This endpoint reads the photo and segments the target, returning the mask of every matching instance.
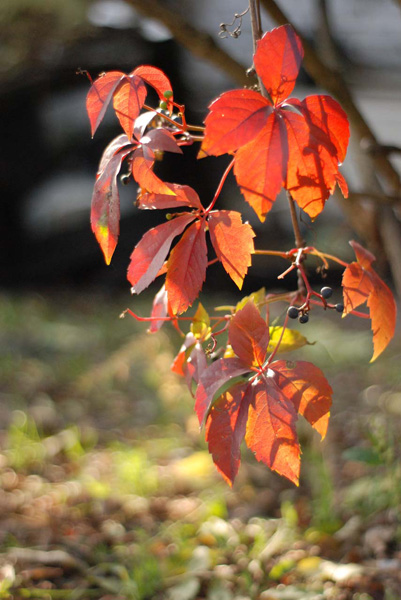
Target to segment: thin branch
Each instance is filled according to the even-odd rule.
[[[220,69],[241,85],[249,85],[249,79],[246,75],[244,66],[237,61],[216,44],[213,38],[208,34],[201,31],[195,27],[179,14],[167,8],[165,4],[159,0],[126,0],[132,6],[141,14],[147,17],[158,20],[168,28],[176,40],[196,56],[205,60],[211,63],[216,67]]]
[[[287,191],[287,196],[289,203],[291,218],[294,235],[297,249],[305,247],[305,241],[301,233],[297,216],[296,211],[295,203],[289,191]]]

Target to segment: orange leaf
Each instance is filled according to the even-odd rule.
[[[281,475],[298,485],[300,468],[300,451],[295,426],[297,418],[297,414],[293,404],[275,384],[274,377],[268,374],[266,378],[257,382],[253,387],[253,396],[249,408],[245,439],[247,445],[254,453],[256,458]]]
[[[144,290],[158,275],[169,252],[173,239],[183,231],[187,225],[195,219],[193,215],[185,214],[149,230],[144,235],[136,246],[131,256],[131,261],[128,270],[127,277],[132,286],[132,292],[138,294]]]
[[[344,299],[344,317],[366,301],[368,306],[373,334],[373,344],[374,350],[371,362],[379,356],[387,346],[394,335],[396,322],[396,304],[392,292],[371,267],[371,263],[375,260],[374,256],[355,241],[350,242],[356,254],[357,262],[350,263],[345,269],[342,282]]]
[[[270,210],[285,180],[287,168],[288,154],[287,144],[279,114],[273,113],[268,119],[265,126],[254,140],[240,148],[236,155],[234,165],[234,172],[239,186],[246,200],[252,206],[262,223]]]
[[[264,126],[267,118],[271,112],[271,103],[255,91],[244,89],[225,92],[210,105],[208,115],[205,120],[206,129],[204,139],[201,148],[201,157],[205,154],[218,156],[222,154],[232,152],[252,140]]]
[[[229,342],[237,356],[246,364],[250,366],[261,366],[265,360],[269,339],[269,329],[264,320],[260,315],[256,307],[252,301],[249,301],[244,308],[236,312],[230,321],[228,338]]]
[[[307,419],[313,428],[324,438],[326,434],[329,420],[332,394],[332,389],[320,369],[311,363],[303,361],[297,361],[295,364],[288,361],[276,361],[270,365],[270,369],[274,370],[277,384],[284,396],[292,402],[296,411]]]
[[[155,67],[147,65],[141,65],[134,70],[130,75],[138,76],[155,89],[160,99],[172,104],[173,97],[171,96],[168,100],[164,97],[164,93],[168,91],[172,91],[172,86],[170,81],[163,71]]]
[[[141,189],[154,194],[160,194],[169,195],[173,193],[167,184],[160,179],[153,171],[153,169],[155,158],[154,152],[146,146],[142,146],[133,153],[132,168],[132,173],[135,180],[139,185]]]
[[[251,226],[247,223],[243,224],[241,214],[234,211],[227,211],[226,210],[209,212],[208,225],[212,243],[218,259],[222,262],[224,268],[239,288],[241,289],[245,275],[247,274],[248,268],[251,264],[251,256],[254,252],[254,246],[253,239],[255,235]]]
[[[257,44],[257,49],[254,58],[254,64],[256,70],[274,103],[275,106],[288,97],[293,90],[303,57],[303,50],[301,40],[290,25],[284,25],[264,34]]]
[[[89,90],[86,100],[86,106],[91,126],[91,132],[93,137],[99,125],[103,118],[108,105],[117,87],[125,76],[124,73],[117,71],[111,71],[96,79]]]
[[[205,428],[205,436],[208,443],[209,449],[218,470],[231,487],[238,472],[240,464],[240,446],[245,436],[250,396],[247,392],[248,384],[237,384],[218,398],[211,408],[206,421]]]
[[[201,289],[206,276],[207,260],[207,248],[205,234],[205,226],[204,221],[197,221],[191,225],[171,252],[167,265],[166,288],[168,295],[170,305],[174,314],[180,314],[186,311],[192,304],[198,295]]]
[[[119,231],[120,209],[120,204],[117,181],[117,176],[120,170],[123,159],[132,151],[124,147],[128,144],[128,139],[124,134],[114,139],[106,149],[102,157],[93,192],[91,204],[91,228],[102,250],[107,265],[109,265],[118,241]]]
[[[113,96],[113,106],[122,127],[130,140],[133,134],[135,120],[138,116],[146,98],[147,93],[146,88],[141,78],[134,75],[123,77]]]
[[[140,209],[159,209],[174,208],[182,206],[187,206],[202,209],[202,206],[198,194],[190,186],[168,183],[164,182],[164,185],[169,189],[169,194],[151,193],[141,193],[137,199],[137,204]]]
[[[210,111],[205,121],[206,127],[200,155],[207,153],[217,155],[227,152],[236,152],[234,160],[234,174],[247,202],[252,206],[261,221],[265,219],[282,186],[290,191],[298,205],[314,219],[324,208],[325,202],[338,183],[345,196],[348,192],[346,183],[339,171],[339,165],[344,159],[349,139],[349,128],[346,115],[337,102],[328,96],[320,95],[311,96],[302,101],[286,98],[293,89],[303,55],[300,39],[289,24],[265,34],[258,43],[254,59],[255,68],[271,97],[272,104],[256,92],[245,90],[237,90],[225,93],[210,106]]]

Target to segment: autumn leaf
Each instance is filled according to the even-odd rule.
[[[298,361],[294,363],[289,361],[275,361],[271,366],[274,370],[277,384],[287,398],[289,398],[294,405],[295,410],[305,418],[316,431],[320,434],[322,439],[326,436],[332,400],[332,389],[320,369],[311,363],[303,361]]]
[[[128,269],[127,277],[132,286],[133,293],[139,294],[156,278],[170,250],[173,239],[183,231],[195,218],[193,215],[185,214],[149,230],[144,235],[133,251]],[[169,297],[167,286],[166,288]]]
[[[120,124],[127,136],[131,139],[133,135],[134,125],[135,121],[138,116],[146,98],[147,92],[146,88],[141,78],[134,75],[130,75],[123,78],[117,87],[113,95],[113,107]]]
[[[138,207],[142,209],[157,209],[176,208],[184,206],[200,209],[202,208],[198,194],[190,186],[164,182],[164,184],[169,190],[168,194],[143,192],[143,191],[138,195],[137,202]]]
[[[199,293],[205,280],[207,264],[207,248],[204,222],[198,220],[189,227],[172,251],[169,258],[167,266],[166,288],[171,306],[174,314],[180,314],[186,311],[188,307],[192,305]]]
[[[242,223],[241,213],[223,210],[209,212],[208,224],[212,244],[218,258],[226,271],[241,290],[243,281],[246,274],[251,263],[251,256],[254,252],[254,246],[253,239],[255,235],[251,226],[247,223]]]
[[[131,148],[125,147],[130,143],[126,135],[121,135],[111,142],[105,151],[101,160],[98,171],[91,202],[91,228],[103,252],[106,264],[110,264],[115,249],[118,241],[119,231],[120,209],[120,204],[117,181],[117,176],[120,170],[123,159],[131,152]]]
[[[264,320],[260,315],[253,302],[248,302],[243,309],[236,312],[235,316],[231,319],[229,327],[229,342],[235,353],[245,364],[252,366],[261,366],[265,360],[269,339],[269,329]]]
[[[238,472],[240,464],[240,447],[245,435],[248,415],[248,409],[250,397],[249,391],[249,387],[242,384],[237,384],[221,395],[213,405],[206,421],[205,428],[205,438],[208,443],[209,450],[219,471],[227,483],[231,486]]]
[[[124,73],[117,71],[112,71],[107,73],[95,80],[88,92],[86,100],[86,107],[91,126],[91,133],[93,137],[97,129],[103,118],[109,104],[117,87],[125,76]]]
[[[256,458],[281,475],[298,485],[300,468],[300,449],[295,426],[297,418],[297,414],[291,399],[286,397],[281,389],[275,384],[274,377],[268,375],[266,379],[258,381],[252,388],[253,395],[249,408],[245,439],[247,445],[254,453]]]
[[[282,187],[288,190],[301,208],[313,219],[323,210],[325,202],[338,183],[345,196],[347,192],[346,183],[338,169],[345,156],[349,138],[349,127],[346,115],[338,103],[330,97],[321,95],[311,96],[302,101],[288,97],[294,87],[303,56],[301,41],[290,25],[285,25],[265,34],[258,43],[254,59],[255,69],[268,93],[266,97],[252,90],[236,90],[224,93],[211,104],[205,121],[206,129],[199,156],[235,153],[234,172],[238,184],[246,200],[253,208],[262,222],[266,217]]]
[[[215,464],[226,480],[231,485],[238,470],[240,458],[240,445],[244,437],[247,445],[255,454],[256,458],[297,485],[299,480],[300,452],[296,429],[297,416],[302,415],[323,438],[326,433],[331,403],[332,390],[322,372],[311,363],[280,361],[265,363],[269,340],[269,329],[253,303],[250,301],[232,317],[229,327],[229,341],[237,356],[220,358],[204,371],[200,378],[196,394],[195,408],[200,424],[206,421],[206,438]]]
[[[394,335],[396,322],[396,304],[392,292],[376,273],[371,265],[375,258],[372,254],[355,241],[350,242],[358,260],[349,264],[344,271],[342,282],[344,301],[344,317],[366,302],[369,310],[373,335],[373,344],[374,350],[371,362],[379,356],[387,346]]]

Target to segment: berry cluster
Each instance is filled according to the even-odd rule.
[[[306,324],[309,320],[309,309],[306,305],[301,307],[297,307],[291,304],[287,310],[287,314],[289,318],[293,319],[297,319],[302,324]],[[330,308],[334,309],[339,313],[343,313],[344,309],[344,305],[342,303],[338,303],[334,305],[328,305],[326,301],[332,296],[333,292],[331,287],[326,286],[320,289],[320,295],[323,299],[325,308]]]

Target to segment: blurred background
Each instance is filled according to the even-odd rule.
[[[3,214],[0,239],[2,245],[0,268],[2,285],[16,287],[89,283],[128,289],[125,273],[129,255],[146,227],[159,221],[157,216],[141,213],[134,208],[136,192],[133,184],[121,190],[122,221],[120,242],[111,268],[105,269],[99,252],[88,228],[90,203],[95,173],[104,147],[120,130],[111,109],[92,141],[84,101],[90,84],[85,77],[76,75],[77,68],[86,69],[95,77],[102,71],[116,69],[128,72],[139,64],[152,64],[166,71],[172,81],[176,97],[186,105],[189,118],[196,124],[202,123],[211,100],[224,90],[237,86],[244,70],[250,66],[251,35],[249,18],[243,18],[240,37],[218,37],[220,23],[228,23],[245,8],[240,0],[225,2],[163,1],[164,13],[158,12],[158,3],[120,0],[72,0],[67,3],[49,0],[3,0],[0,13],[2,42],[0,58],[2,147],[0,160]],[[363,117],[381,145],[397,147],[401,146],[401,60],[400,7],[395,0],[383,0],[379,4],[373,0],[302,0],[294,7],[288,0],[278,3],[310,43],[317,57],[344,81]],[[316,228],[309,236],[316,245],[323,239],[326,247],[337,250],[356,232],[378,256],[383,273],[390,277],[391,250],[385,250],[377,218],[378,207],[369,196],[397,195],[393,181],[375,189],[382,181],[382,174],[372,175],[371,152],[369,135],[354,128],[351,149],[343,168],[355,197],[346,203],[331,199]],[[192,184],[206,202],[212,196],[225,163],[215,159],[195,162],[195,147],[184,159],[167,157],[161,169],[167,180]],[[245,213],[261,237],[260,247],[275,247],[285,239],[291,240],[286,203],[281,201],[264,225],[260,225],[250,209],[245,208]],[[316,85],[304,70],[295,93],[301,97],[316,91]],[[222,201],[228,205],[245,206],[232,181],[226,187]],[[184,19],[179,44],[164,23],[171,15]],[[277,24],[269,2],[264,2],[263,27],[268,30]],[[396,168],[401,166],[400,152],[389,155]],[[257,264],[250,277],[266,276],[266,268],[260,273]],[[220,69],[215,65],[219,48],[221,52]],[[205,34],[212,36],[213,51],[208,51],[209,40]],[[198,31],[200,39],[195,38],[191,27]],[[231,63],[223,56],[223,52],[233,59]],[[338,207],[341,203],[346,219]]]
[[[335,391],[329,435],[323,444],[301,423],[299,432],[303,450],[301,484],[298,490],[266,469],[245,451],[237,485],[230,491],[216,473],[193,414],[193,402],[187,390],[169,368],[181,341],[164,328],[157,336],[149,336],[142,325],[117,316],[128,306],[147,315],[157,284],[132,303],[126,271],[132,249],[147,228],[162,222],[163,216],[135,209],[136,185],[120,186],[122,219],[120,241],[110,267],[106,267],[89,225],[90,202],[97,166],[106,144],[121,131],[110,109],[92,140],[84,103],[90,82],[76,71],[85,68],[94,77],[107,69],[129,72],[142,63],[162,68],[172,81],[176,100],[186,105],[189,122],[202,124],[209,103],[223,91],[247,84],[244,71],[250,67],[251,31],[248,15],[243,17],[240,36],[219,36],[220,22],[233,33],[247,4],[244,0],[67,0],[1,0],[0,92],[2,217],[0,221],[0,524],[0,598],[30,598],[178,599],[399,600],[401,561],[401,480],[399,430],[401,424],[400,331],[384,354],[371,366],[371,332],[367,322],[341,322],[339,315],[314,315],[304,332],[311,344],[302,350],[302,358],[320,366]],[[349,115],[352,128],[351,146],[343,168],[351,193],[348,201],[335,194],[314,226],[303,215],[301,224],[308,243],[352,261],[348,239],[358,239],[376,254],[378,272],[393,289],[401,293],[400,183],[401,161],[401,9],[400,0],[261,0],[264,31],[289,20],[303,36],[307,52],[295,94],[301,98],[317,91],[335,95]],[[206,203],[211,199],[227,162],[226,157],[196,161],[196,147],[187,149],[184,157],[167,156],[157,167],[165,180],[192,185]],[[229,178],[221,198],[221,206],[242,210],[258,235],[258,248],[287,249],[294,244],[284,196],[261,225]],[[209,272],[202,301],[207,305],[234,303],[241,296],[226,276],[215,267]],[[244,287],[244,294],[263,286],[275,291],[282,262],[255,260]],[[338,287],[342,273],[332,270],[326,282]]]

